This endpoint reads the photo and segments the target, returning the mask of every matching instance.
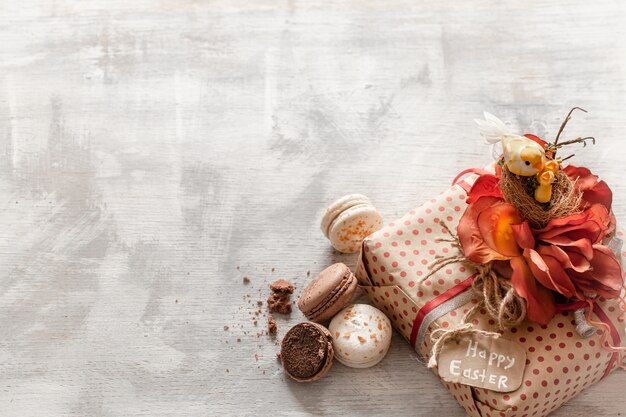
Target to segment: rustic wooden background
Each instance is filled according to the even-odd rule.
[[[267,284],[278,276],[294,280],[300,290],[312,275],[336,260],[354,265],[356,257],[334,253],[317,228],[324,205],[345,193],[361,192],[371,197],[388,222],[445,188],[460,169],[488,164],[490,156],[472,121],[489,109],[521,130],[552,138],[569,107],[585,106],[590,114],[577,113],[564,136],[596,135],[599,144],[578,152],[576,160],[601,174],[614,189],[617,218],[626,219],[626,183],[624,179],[626,115],[626,3],[618,1],[327,1],[58,0],[8,1],[0,2],[0,412],[1,416],[324,415],[462,416],[463,412],[431,373],[418,364],[409,346],[396,336],[389,356],[377,367],[360,371],[337,364],[327,378],[309,386],[292,383],[284,377],[275,358],[276,342],[302,314],[278,318],[279,338],[257,335],[266,325],[263,311],[254,326],[256,301],[267,297]],[[626,414],[626,372],[617,372],[555,412],[557,416],[613,416]]]

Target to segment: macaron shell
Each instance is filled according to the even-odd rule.
[[[371,234],[382,228],[383,224],[382,218],[374,206],[368,204],[362,204],[352,207],[341,213],[332,223],[329,230],[328,237],[333,247],[343,253],[355,253],[359,251],[364,239]]]
[[[372,358],[371,361],[367,361],[359,362],[352,361],[346,357],[342,357],[336,356],[337,361],[338,361],[344,365],[353,368],[362,369],[371,367],[376,365],[383,360],[390,348],[386,348],[383,353],[377,356]]]
[[[284,372],[292,379],[298,382],[313,382],[318,380],[325,376],[332,367],[334,355],[334,352],[332,342],[332,337],[328,329],[321,325],[316,323],[309,323],[319,329],[324,335],[327,341],[326,359],[324,364],[316,374],[308,378],[300,378],[295,376],[291,374],[285,369],[284,362],[282,362]]]
[[[364,304],[355,304],[345,308],[336,315],[330,323],[329,330],[333,338],[333,344],[335,351],[335,356],[340,363],[353,368],[364,368],[374,366],[384,358],[388,351],[391,342],[392,332],[390,320],[381,311],[372,306]]]
[[[319,307],[308,316],[307,317],[312,321],[320,323],[331,319],[344,307],[349,303],[358,286],[356,277],[350,272],[350,275],[343,280],[337,290],[330,294],[330,297],[322,302]]]
[[[370,200],[366,196],[359,194],[350,194],[342,197],[332,203],[326,210],[321,222],[321,229],[325,236],[328,238],[329,229],[333,221],[344,211],[356,205],[363,204],[370,204]]]
[[[334,353],[332,342],[332,337],[328,329],[323,326],[316,323],[311,323],[316,326],[323,332],[326,337],[328,341],[327,352],[326,360],[324,366],[312,377],[306,380],[300,382],[313,382],[318,380],[322,378],[329,372],[332,367],[333,363]]]
[[[337,263],[328,267],[322,271],[303,289],[298,300],[298,307],[308,319],[320,323],[330,319],[349,302],[357,287],[357,282],[356,278],[345,264],[341,263]]]

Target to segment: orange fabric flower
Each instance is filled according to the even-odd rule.
[[[586,300],[599,296],[614,298],[619,296],[624,280],[623,271],[616,255],[601,242],[615,229],[615,219],[611,211],[612,195],[607,185],[587,169],[570,166],[564,170],[570,178],[576,179],[576,188],[584,193],[580,213],[552,220],[543,228],[532,230],[513,205],[506,202],[499,187],[499,175],[486,174],[480,175],[468,193],[468,206],[459,223],[457,232],[466,258],[476,263],[483,264],[493,262],[499,273],[511,279],[511,283],[519,295],[527,301],[527,319],[542,324],[548,323],[555,314],[554,291],[568,299]]]
[[[613,298],[619,296],[624,281],[623,272],[619,261],[613,252],[601,243],[611,223],[611,216],[603,204],[594,204],[581,213],[550,221],[546,227],[531,232],[527,226],[515,227],[514,232],[519,242],[524,238],[524,256],[533,274],[542,285],[569,298],[584,300],[598,296]],[[529,235],[533,237],[533,241],[529,240]]]
[[[497,263],[501,273],[511,278],[511,283],[518,293],[527,301],[527,317],[531,320],[541,324],[547,324],[556,312],[552,293],[535,279],[524,257],[523,247],[517,239],[522,236],[515,233],[514,228],[524,223],[516,208],[511,204],[505,202],[497,185],[497,177],[483,174],[475,183],[469,193],[469,204],[458,225],[457,232],[466,258],[476,263],[483,264],[494,261],[509,261],[509,269],[505,262]],[[527,244],[534,243],[531,234]]]
[[[577,189],[583,193],[582,209],[586,209],[593,204],[602,204],[611,213],[612,197],[612,191],[604,181],[599,180],[598,176],[592,174],[590,170],[586,168],[569,165],[562,170],[575,182],[576,189]]]

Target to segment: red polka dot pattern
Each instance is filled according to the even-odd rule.
[[[438,256],[453,256],[459,254],[458,249],[439,239],[448,237],[440,224],[442,220],[454,231],[465,209],[466,192],[458,184],[366,239],[360,257],[356,274],[362,287],[376,306],[387,314],[395,328],[406,340],[410,340],[413,323],[421,307],[476,272],[463,263],[451,263],[423,281],[430,271],[429,266]],[[573,312],[559,313],[548,326],[540,326],[530,322],[502,332],[504,338],[515,341],[526,348],[528,358],[522,385],[514,392],[502,393],[451,383],[443,383],[469,415],[475,417],[500,417],[545,416],[590,385],[602,379],[612,361],[613,355],[602,348],[600,335],[596,334],[586,340],[576,333]],[[458,326],[464,315],[478,300],[473,301],[437,319],[429,328],[429,332],[437,328],[451,329]],[[617,301],[601,299],[598,304],[618,330],[623,344],[626,340],[624,325],[619,319],[621,310]],[[494,320],[483,309],[474,315],[471,321],[478,327],[486,330],[497,331]],[[419,347],[422,355],[428,357],[433,344],[427,336]]]

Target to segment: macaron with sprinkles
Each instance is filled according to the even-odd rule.
[[[383,224],[383,220],[380,214],[377,210],[371,203],[368,197],[360,194],[351,194],[342,197],[331,204],[326,210],[321,222],[321,230],[328,239],[333,247],[340,252],[345,253],[355,253],[359,251],[363,241],[366,237],[382,228]]]
[[[392,334],[391,322],[382,311],[370,305],[364,304],[353,304],[346,307],[337,314],[330,323],[329,330],[333,339],[333,345],[335,352],[335,357],[340,363],[353,368],[367,368],[378,364],[386,355],[390,347]]]

